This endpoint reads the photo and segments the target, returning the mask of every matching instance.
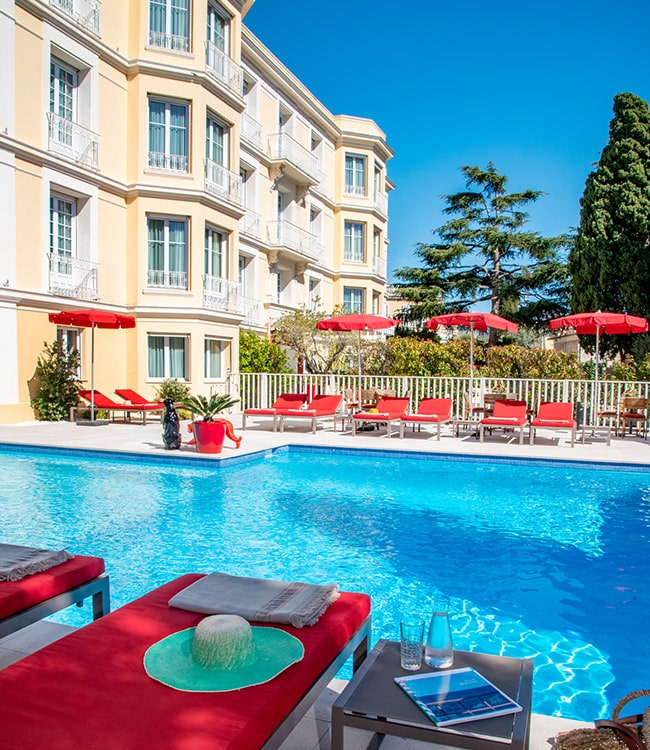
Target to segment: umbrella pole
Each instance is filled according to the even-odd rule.
[[[469,392],[470,414],[470,418],[473,405],[473,381],[474,359],[474,330],[473,321],[470,321],[470,371]]]
[[[361,368],[361,331],[359,328],[358,333],[358,370],[359,376],[361,379],[361,373],[362,375]]]
[[[600,326],[596,325],[596,338],[595,363],[594,394],[592,400],[592,419],[591,424],[596,426],[597,422],[596,422],[599,405],[598,406],[599,396],[599,340]]]
[[[91,422],[95,421],[94,384],[94,350],[95,328],[94,322],[91,327]]]

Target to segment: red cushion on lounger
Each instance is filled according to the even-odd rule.
[[[75,556],[74,558],[40,573],[34,574],[15,582],[0,582],[0,620],[48,599],[94,578],[104,572],[105,568],[104,560],[98,557],[82,556]]]
[[[169,598],[201,576],[191,573],[167,584],[20,661],[0,671],[0,720],[3,747],[25,750],[69,750],[76,747],[103,750],[241,750],[260,747],[368,616],[371,602],[365,594],[342,593],[314,626],[298,629],[282,625],[282,629],[298,637],[305,646],[305,658],[266,684],[224,693],[191,693],[174,690],[148,678],[141,663],[147,647],[169,634],[196,625],[203,616],[167,606]]]

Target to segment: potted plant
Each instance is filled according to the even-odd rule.
[[[212,395],[208,397],[200,395],[190,396],[184,399],[184,405],[193,412],[193,432],[197,452],[206,453],[221,453],[226,433],[226,421],[215,416],[237,403],[239,399],[232,399],[229,395],[223,394],[221,395]]]

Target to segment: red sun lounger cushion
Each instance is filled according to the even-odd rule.
[[[304,642],[305,658],[266,684],[235,691],[218,693],[191,693],[174,690],[148,678],[143,667],[143,656],[148,647],[169,634],[196,625],[203,616],[167,606],[171,596],[201,577],[191,573],[167,584],[16,663],[0,671],[0,725],[2,729],[1,747],[13,750],[67,750],[82,748],[97,750],[247,750],[259,749],[369,616],[370,602],[365,594],[342,593],[314,626],[299,629],[280,626]]]
[[[40,573],[28,576],[16,582],[0,582],[0,620],[91,580],[104,572],[105,568],[104,560],[98,557],[84,556],[76,556],[69,560]]]

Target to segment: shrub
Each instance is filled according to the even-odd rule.
[[[292,371],[290,367],[288,357],[284,349],[277,344],[273,343],[251,331],[240,330],[239,343],[239,372],[255,372],[288,373]]]
[[[37,360],[35,372],[35,380],[37,384],[36,394],[29,400],[38,420],[59,421],[68,419],[70,408],[78,404],[78,396],[79,384],[77,375],[80,363],[79,353],[75,350],[66,352],[58,340],[49,345],[44,341],[44,350]]]

